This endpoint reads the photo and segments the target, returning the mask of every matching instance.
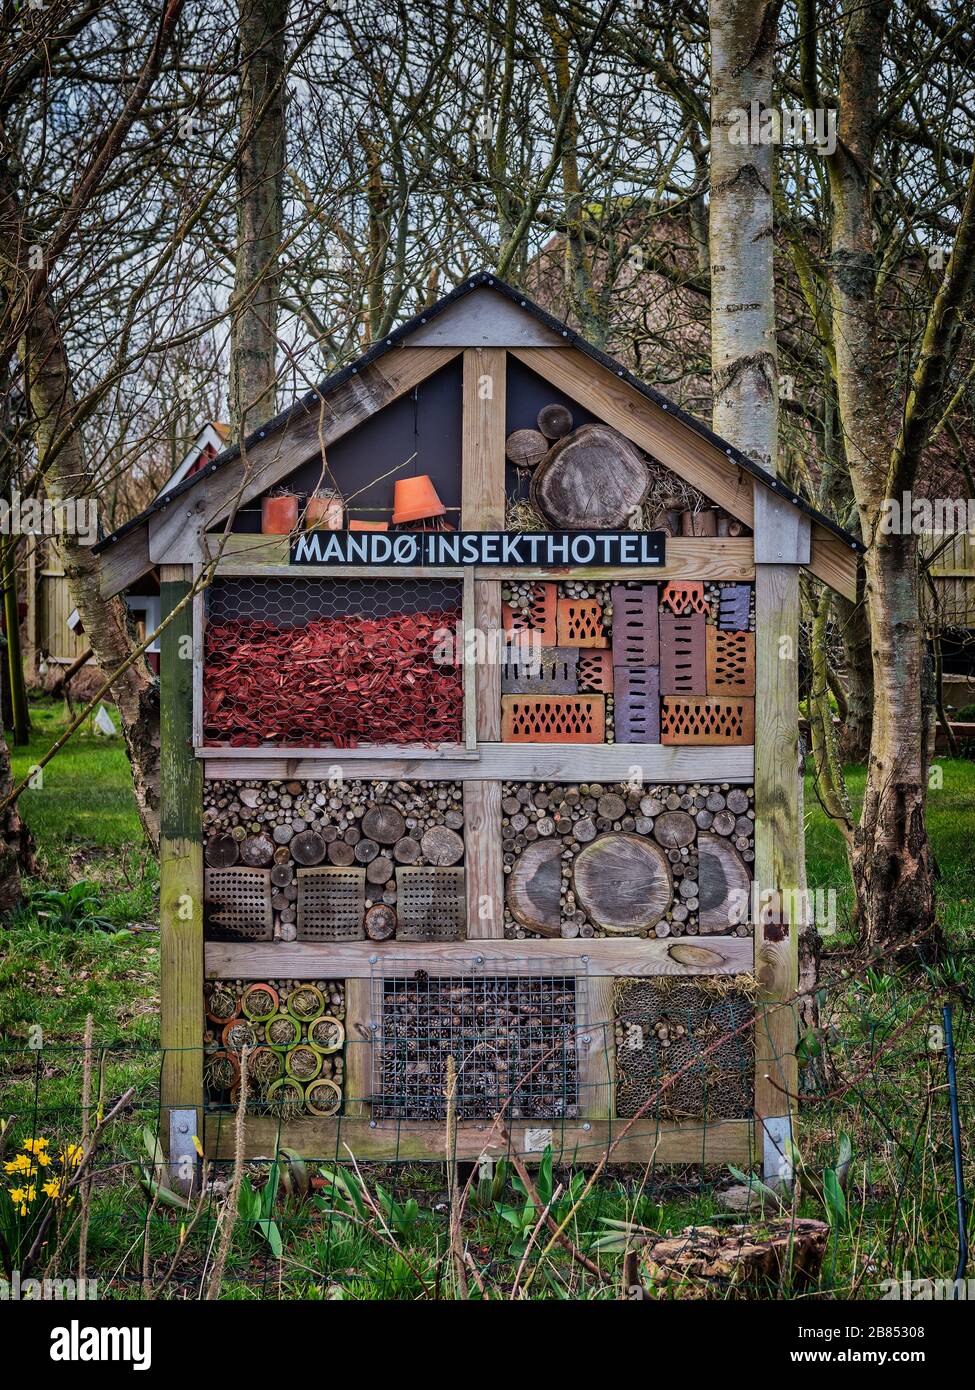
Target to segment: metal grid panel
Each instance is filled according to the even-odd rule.
[[[420,941],[455,940],[465,934],[466,916],[465,872],[463,868],[425,867],[400,867],[396,869],[398,927],[396,933],[397,939]]]
[[[303,941],[363,940],[365,936],[364,927],[366,869],[328,866],[297,869],[297,939]]]
[[[334,579],[318,576],[289,578],[216,578],[206,591],[208,623],[214,624],[242,621],[253,621],[291,627],[331,618],[357,616],[380,618],[399,613],[415,613],[444,608],[460,608],[462,581],[449,579]]]
[[[233,867],[205,870],[205,898],[208,936],[212,939],[239,940],[271,940],[273,925],[270,872],[265,869]]]
[[[394,975],[373,981],[373,1017],[376,1029],[373,1057],[373,1117],[379,1119],[443,1120],[448,1112],[445,1092],[448,1057],[453,1055],[457,1070],[457,1119],[488,1119],[503,1110],[507,1119],[569,1119],[578,1116],[580,1080],[576,1048],[578,1031],[582,1026],[584,979],[564,974],[433,976],[420,969],[410,976]]]

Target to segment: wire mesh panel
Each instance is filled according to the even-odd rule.
[[[488,1119],[502,1111],[508,1120],[576,1118],[579,1105],[579,1081],[576,1048],[581,982],[570,975],[432,976],[421,970],[410,976],[395,976],[374,980],[373,1117],[441,1121],[447,1114],[446,1086],[448,1057],[453,1057],[456,1067],[456,1113],[458,1119]]]
[[[460,744],[462,735],[463,667],[456,657],[459,644],[454,639],[462,619],[462,584],[452,580],[336,580],[317,578],[217,579],[208,591],[203,681],[203,727],[205,743],[245,747],[271,745],[355,747],[361,745]]]
[[[364,926],[366,870],[348,867],[328,866],[297,869],[297,939],[303,941],[362,940],[365,936]]]
[[[233,867],[205,870],[205,900],[208,935],[215,939],[240,940],[271,940],[273,921],[270,871],[258,868]]]

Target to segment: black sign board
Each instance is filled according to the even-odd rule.
[[[290,548],[292,565],[418,567],[459,567],[464,565],[537,568],[597,566],[601,568],[661,566],[665,560],[665,532],[573,531],[518,533],[479,531],[434,531],[422,532],[338,531],[318,530],[303,534]]]

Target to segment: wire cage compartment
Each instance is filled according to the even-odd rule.
[[[206,747],[305,747],[347,749],[393,746],[454,748],[464,744],[465,631],[465,583],[460,579],[273,577],[218,577],[207,590],[202,608],[203,654],[198,684],[198,740]]]
[[[456,1068],[456,1115],[459,1120],[490,1119],[501,1112],[508,1121],[576,1119],[580,1109],[579,1037],[585,1025],[585,977],[564,964],[547,974],[543,966],[529,974],[476,973],[436,975],[421,969],[409,973],[399,970],[372,978],[374,1038],[372,1111],[373,1119],[440,1120],[446,1119],[448,1058],[453,1057]]]

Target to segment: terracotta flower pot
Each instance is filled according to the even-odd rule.
[[[389,523],[385,521],[369,521],[353,520],[349,522],[348,530],[360,532],[369,531],[388,531],[389,527]]]
[[[308,498],[305,514],[305,526],[307,530],[320,529],[335,531],[342,529],[344,520],[344,500],[338,493],[331,493],[314,494]]]
[[[444,515],[446,510],[437,493],[432,481],[428,475],[420,475],[415,477],[398,480],[394,488],[394,499],[393,522],[397,524],[436,517]]]
[[[262,534],[275,535],[288,534],[296,528],[298,516],[298,499],[296,495],[287,494],[262,497]]]

